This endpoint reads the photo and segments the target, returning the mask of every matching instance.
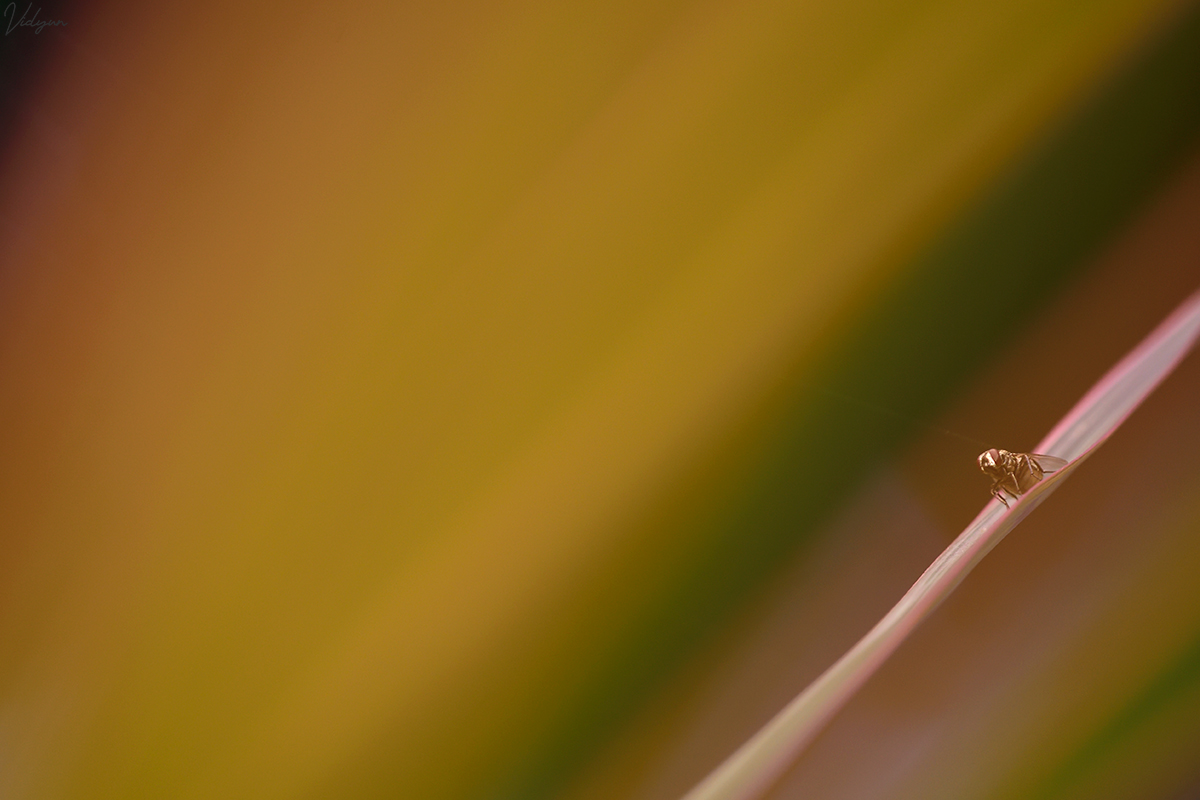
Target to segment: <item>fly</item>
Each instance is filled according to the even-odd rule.
[[[1008,508],[1005,492],[1015,500],[1043,479],[1044,474],[1062,469],[1069,462],[1060,458],[1038,454],[1014,453],[1001,449],[992,448],[981,454],[977,460],[983,473],[992,479],[991,493]]]

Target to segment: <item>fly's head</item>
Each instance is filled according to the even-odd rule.
[[[1001,478],[1010,471],[1010,454],[1003,450],[992,448],[981,454],[978,458],[978,463],[982,472],[992,478]]]

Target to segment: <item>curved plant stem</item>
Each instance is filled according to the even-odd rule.
[[[1189,352],[1200,332],[1200,292],[1195,293],[1095,385],[1033,451],[1066,459],[1069,465],[1047,477],[1006,508],[994,499],[931,565],[890,612],[851,649],[688,794],[684,800],[749,800],[763,795],[827,723],[904,640],[963,579],[980,560],[1109,437]]]

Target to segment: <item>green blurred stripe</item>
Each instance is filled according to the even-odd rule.
[[[1178,712],[1189,707],[1195,710],[1200,692],[1200,636],[1196,636],[1174,661],[1152,677],[1142,690],[1069,756],[1032,792],[1021,792],[1018,796],[1042,800],[1053,798],[1094,796],[1094,785],[1103,784],[1106,775],[1110,778],[1114,768],[1145,757],[1138,747],[1150,741],[1162,743],[1156,750],[1160,760],[1168,760],[1180,749],[1191,752],[1193,760],[1200,756],[1200,741],[1166,741],[1165,737],[1174,737]],[[1199,721],[1193,728],[1200,729]]]
[[[1194,5],[1111,80],[1083,108],[898,275],[904,278],[858,324],[812,381],[799,365],[758,420],[730,436],[729,444],[696,471],[674,497],[643,521],[647,541],[678,540],[661,532],[666,525],[709,543],[684,580],[664,589],[660,604],[648,609],[618,655],[598,668],[585,693],[560,711],[557,735],[508,774],[501,790],[490,780],[479,787],[478,798],[547,798],[728,616],[731,610],[808,538],[872,466],[911,432],[911,424],[880,415],[875,418],[813,389],[814,385],[837,387],[882,406],[926,413],[947,399],[1088,261],[1148,199],[1186,155],[1200,130],[1200,8]]]

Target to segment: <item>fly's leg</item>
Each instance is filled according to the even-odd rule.
[[[1003,494],[1003,491],[1000,487],[998,482],[993,484],[991,492],[995,498],[1001,502],[1007,508],[1009,507],[1006,499]]]
[[[1045,473],[1040,464],[1028,454],[1022,454],[1021,458],[1029,472],[1034,478],[1035,483],[1040,481],[1044,478]]]

